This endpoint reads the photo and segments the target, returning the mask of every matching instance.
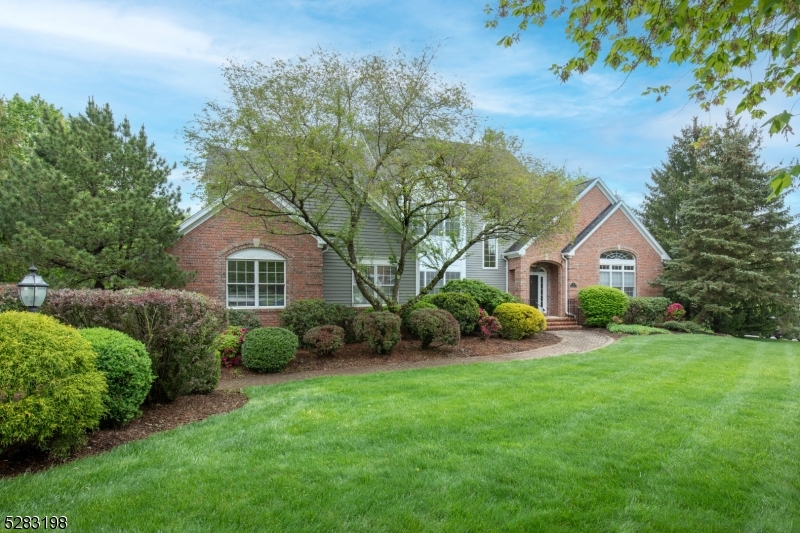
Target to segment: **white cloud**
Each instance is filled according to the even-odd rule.
[[[168,19],[165,15],[152,11],[136,10],[97,2],[77,1],[40,1],[18,2],[11,0],[0,0],[0,28],[19,31],[125,51],[146,56],[160,56],[216,63],[221,63],[224,59],[212,53],[212,38],[204,32],[185,27]]]

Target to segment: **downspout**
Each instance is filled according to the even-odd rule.
[[[565,306],[565,314],[569,317],[576,319],[576,315],[569,312],[569,260],[572,256],[568,254],[562,254],[562,258],[564,259],[565,263],[565,300],[564,298]]]

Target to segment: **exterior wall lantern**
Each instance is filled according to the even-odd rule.
[[[31,312],[37,312],[43,303],[46,297],[49,285],[44,281],[42,277],[37,274],[38,270],[33,264],[29,269],[29,273],[17,284],[19,294],[19,298],[23,305]]]

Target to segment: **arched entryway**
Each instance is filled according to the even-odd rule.
[[[546,269],[540,266],[533,265],[530,271],[530,286],[529,295],[530,299],[529,304],[538,309],[544,314],[548,315],[548,274]]]

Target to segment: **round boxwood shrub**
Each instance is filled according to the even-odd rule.
[[[306,332],[312,328],[323,325],[336,324],[339,318],[337,314],[338,307],[334,304],[330,304],[321,299],[309,299],[305,300],[298,300],[291,303],[281,312],[280,317],[281,323],[283,327],[293,332],[298,338],[302,339]]]
[[[505,338],[512,340],[517,340],[537,334],[546,329],[546,320],[543,314],[537,309],[529,305],[516,303],[505,303],[498,306],[495,310],[495,316],[501,324],[500,335]]]
[[[580,307],[586,319],[586,324],[591,326],[602,327],[606,327],[614,316],[623,317],[628,309],[628,297],[621,290],[606,286],[597,285],[583,288],[579,291],[578,296]]]
[[[388,354],[400,340],[400,331],[401,321],[400,317],[390,312],[384,311],[377,311],[369,313],[362,313],[355,320],[354,325],[357,337],[361,340],[366,342],[377,354]]]
[[[440,293],[466,293],[473,297],[477,304],[489,314],[493,314],[495,308],[503,303],[522,303],[522,300],[506,292],[491,286],[482,281],[470,279],[460,279],[447,282],[440,290]]]
[[[13,445],[33,444],[56,455],[64,455],[73,447],[85,441],[86,430],[97,427],[104,411],[103,400],[107,387],[104,375],[96,369],[96,355],[90,343],[75,329],[60,323],[52,317],[27,312],[9,311],[0,314],[0,452]]]
[[[413,304],[404,308],[401,313],[401,318],[403,326],[410,329],[409,320],[412,313],[417,310],[426,309],[439,309],[435,305],[430,302],[429,299],[421,299]]]
[[[473,332],[479,318],[479,306],[473,297],[465,293],[439,293],[431,297],[431,302],[439,308],[451,313],[459,323],[461,333],[467,335]]]
[[[248,368],[260,372],[279,372],[285,369],[288,364],[294,357],[299,345],[298,337],[288,329],[273,327],[261,327],[248,332],[242,345],[242,363]]]
[[[435,308],[433,309],[419,309],[411,313],[409,320],[409,328],[417,339],[421,341],[423,349],[433,346],[451,345],[454,346],[458,345],[460,340],[460,326],[457,320],[448,312],[444,310]]]
[[[145,400],[154,379],[151,368],[151,361],[144,344],[123,333],[105,328],[90,328],[80,330],[81,335],[89,342],[97,355],[96,365],[98,370],[104,373],[108,387],[107,393],[102,398],[106,410],[101,422],[111,425],[123,425],[141,414],[139,408]]]
[[[339,350],[344,345],[345,337],[345,332],[343,328],[335,325],[325,325],[312,328],[304,335],[303,341],[317,356],[325,356],[330,355]]]

